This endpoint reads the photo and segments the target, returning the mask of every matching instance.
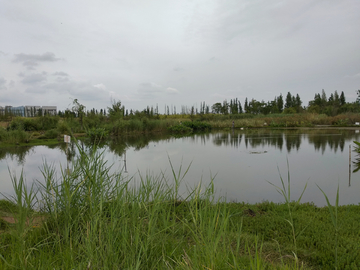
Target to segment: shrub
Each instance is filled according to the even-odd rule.
[[[56,129],[49,129],[51,130],[47,130],[45,133],[45,137],[48,139],[53,139],[60,135],[59,131]]]
[[[92,142],[96,142],[100,141],[108,136],[108,132],[103,128],[92,128],[88,130],[87,131],[86,133]]]
[[[189,127],[182,125],[175,125],[168,128],[168,130],[172,133],[192,133],[193,131],[193,129]]]
[[[16,117],[14,120],[13,119],[9,125],[8,130],[17,130],[32,131],[36,131],[40,129],[40,127],[38,123],[33,119],[28,118]]]
[[[41,130],[47,130],[54,129],[56,128],[59,121],[59,117],[57,116],[42,116],[37,118],[38,125],[39,125]]]
[[[200,131],[211,130],[212,126],[209,124],[204,122],[196,121],[192,122],[188,121],[184,122],[181,124],[183,125],[190,128],[194,131]]]
[[[57,125],[57,128],[60,133],[69,133],[70,131],[69,125],[64,121],[59,121]]]

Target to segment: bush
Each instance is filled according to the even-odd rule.
[[[57,128],[59,132],[64,134],[65,133],[70,133],[70,129],[68,125],[65,121],[59,121],[57,125]]]
[[[40,127],[38,123],[33,119],[27,118],[17,117],[13,120],[12,120],[8,127],[8,130],[18,130],[31,131],[35,131],[40,130]]]
[[[204,122],[194,121],[195,122],[193,122],[187,121],[182,123],[183,126],[191,128],[194,131],[200,131],[211,130],[212,126],[209,124]]]
[[[87,132],[86,133],[92,142],[96,142],[100,141],[108,136],[108,132],[103,128],[94,128],[87,130]]]
[[[168,128],[168,130],[172,133],[192,133],[193,131],[193,129],[189,127],[182,125],[175,125]]]
[[[52,130],[47,130],[45,133],[45,137],[48,139],[53,139],[57,138],[60,134],[58,130],[56,129],[50,129]]]
[[[41,130],[47,130],[54,129],[56,128],[59,121],[59,117],[57,116],[42,116],[37,118],[38,125],[39,125]]]

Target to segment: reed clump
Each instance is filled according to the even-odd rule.
[[[0,269],[47,269],[51,268],[60,269],[334,269],[334,255],[335,243],[333,237],[334,229],[327,209],[290,201],[290,195],[284,204],[264,202],[253,205],[242,203],[230,203],[214,197],[214,184],[212,180],[205,186],[201,184],[188,190],[186,194],[180,192],[191,164],[184,169],[181,165],[177,170],[170,160],[170,176],[165,172],[157,176],[126,177],[120,172],[112,172],[111,166],[103,159],[104,154],[94,149],[86,153],[78,147],[79,153],[71,171],[67,170],[56,171],[53,165],[45,163],[42,169],[44,180],[28,187],[24,175],[13,177],[14,196],[5,203],[0,202],[0,214],[14,217],[14,225],[2,227],[0,235]],[[336,228],[338,239],[338,259],[336,263],[340,269],[355,269],[360,266],[360,260],[357,255],[359,239],[359,230],[360,206],[338,206],[337,213],[339,219],[344,219],[346,226]],[[296,256],[294,256],[294,231],[296,239]],[[292,226],[285,220],[289,218],[290,208]]]

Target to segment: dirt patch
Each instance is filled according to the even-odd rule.
[[[33,216],[35,217],[27,218],[26,225],[29,226],[36,227],[40,227],[41,224],[45,221],[45,217],[43,216]],[[0,218],[4,221],[10,224],[15,224],[17,221],[17,219],[12,216],[1,216]]]

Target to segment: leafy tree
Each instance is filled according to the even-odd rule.
[[[72,110],[79,119],[80,121],[81,127],[83,130],[83,115],[84,117],[86,107],[78,102],[78,99],[74,99],[73,101],[73,105]]]
[[[120,100],[118,101],[112,100],[112,106],[110,107],[108,107],[108,113],[109,117],[113,120],[120,118],[122,118],[124,115],[125,108],[122,104]],[[105,114],[105,109],[104,112]]]
[[[226,115],[227,113],[228,115],[229,109],[229,104],[226,99],[225,101],[224,99],[221,112]]]
[[[218,103],[213,104],[211,108],[212,108],[212,112],[216,114],[220,114],[222,111],[222,104],[218,102]]]

